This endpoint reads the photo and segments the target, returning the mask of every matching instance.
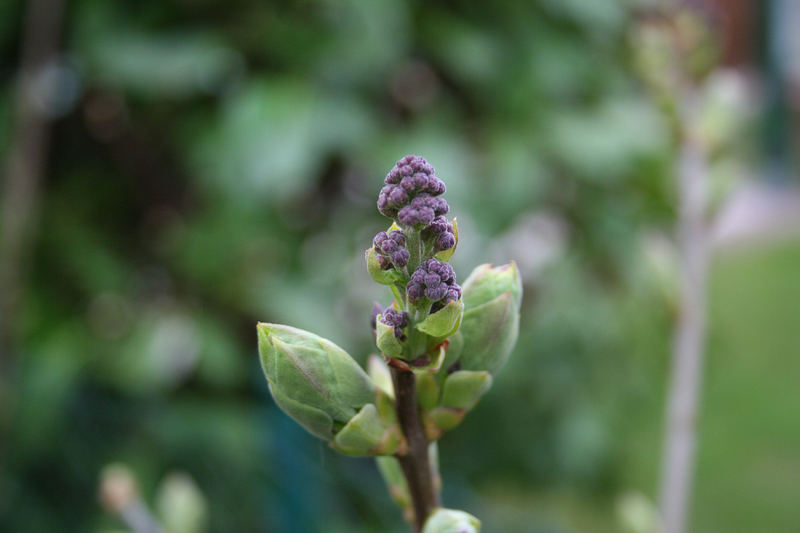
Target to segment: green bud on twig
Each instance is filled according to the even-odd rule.
[[[278,324],[258,323],[258,332],[261,363],[272,394],[279,407],[311,433],[325,440],[331,440],[336,429],[341,428],[351,420],[361,408],[375,400],[376,391],[367,375],[355,361],[342,349],[330,341],[306,331]]]
[[[448,376],[445,382],[440,403],[444,407],[463,409],[467,411],[471,410],[477,403],[483,394],[488,391],[492,383],[492,376],[486,371],[473,371],[461,370],[453,373]]]
[[[416,383],[417,399],[420,406],[424,409],[430,410],[435,407],[438,401],[440,392],[440,388],[435,375],[430,373],[417,374]]]
[[[459,360],[461,368],[465,370],[485,370],[495,375],[505,363],[517,340],[519,328],[519,311],[522,294],[522,287],[516,263],[512,263],[496,268],[489,265],[481,265],[474,270],[464,284],[462,297],[465,308],[460,330],[465,348]]]
[[[462,296],[466,309],[470,310],[490,301],[507,291],[511,292],[515,310],[519,311],[522,295],[522,287],[520,275],[516,262],[512,261],[508,264],[493,268],[492,264],[484,264],[476,267],[462,285],[463,294]]]
[[[397,451],[403,441],[403,437],[400,428],[394,423],[387,425],[387,421],[383,419],[375,405],[367,404],[361,409],[359,413],[348,422],[342,430],[338,432],[331,445],[336,450],[349,455],[392,455]]]
[[[413,520],[413,512],[411,500],[407,482],[404,476],[400,465],[395,457],[386,456],[376,457],[376,462],[380,473],[388,489],[391,498],[403,511],[405,517],[409,522]]]
[[[481,524],[479,520],[473,516],[463,511],[457,510],[439,508],[428,518],[423,529],[422,533],[479,533]]]
[[[483,394],[488,391],[492,383],[492,376],[486,371],[470,371],[460,370],[448,375],[445,381],[438,405],[423,414],[424,427],[427,437],[432,440],[440,438],[444,432],[451,430],[460,424],[468,411],[475,406]]]

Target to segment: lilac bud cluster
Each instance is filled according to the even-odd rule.
[[[393,267],[401,268],[407,265],[410,255],[406,245],[406,238],[402,231],[396,230],[389,232],[381,232],[376,235],[373,240],[373,244],[377,257],[378,263],[383,270],[387,270]]]
[[[410,302],[416,302],[424,297],[434,302],[440,308],[445,304],[451,301],[457,301],[461,296],[461,287],[456,284],[455,272],[451,266],[434,258],[430,258],[421,264],[413,274],[407,286],[407,294]]]
[[[387,307],[381,315],[381,322],[394,328],[394,336],[402,341],[406,340],[406,336],[403,333],[403,328],[407,327],[409,323],[409,316],[407,312],[397,310],[392,307]]]
[[[423,233],[424,236],[433,240],[435,250],[438,251],[448,250],[454,246],[456,242],[453,225],[443,216],[437,216],[429,225],[424,228]]]
[[[402,224],[409,226],[428,225],[438,216],[446,214],[449,210],[449,206],[443,198],[437,198],[446,191],[445,183],[434,175],[434,169],[424,158],[412,155],[408,155],[398,161],[385,178],[385,186],[381,189],[377,204],[380,212],[390,218],[397,218]]]

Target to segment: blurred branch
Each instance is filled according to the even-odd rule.
[[[679,202],[678,237],[681,261],[681,304],[673,340],[672,365],[668,396],[661,492],[661,507],[662,533],[681,533],[685,531],[689,504],[691,497],[695,458],[697,417],[706,332],[708,260],[708,242],[705,215],[708,192],[708,160],[700,141],[693,131],[692,122],[697,110],[697,94],[688,88],[681,94],[685,101],[679,118],[683,128],[678,168]]]
[[[0,362],[4,371],[11,365],[7,355],[13,347],[13,319],[17,314],[17,306],[30,244],[37,218],[39,184],[44,171],[49,142],[51,119],[33,97],[43,90],[52,91],[54,87],[43,87],[42,71],[57,53],[64,8],[64,0],[30,0],[25,17],[22,38],[20,64],[15,96],[15,117],[7,155],[1,208],[2,218],[0,229],[0,354],[7,354]]]
[[[133,533],[163,533],[163,529],[156,518],[142,500],[132,472],[126,466],[119,464],[112,464],[105,467],[101,473],[100,486],[100,500],[107,509],[117,514]]]

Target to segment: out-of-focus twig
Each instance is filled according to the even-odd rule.
[[[17,313],[17,304],[30,241],[36,222],[38,207],[38,191],[48,149],[51,118],[35,103],[36,83],[41,84],[41,72],[57,53],[61,30],[65,0],[29,0],[22,35],[20,63],[15,94],[14,122],[5,164],[0,226],[0,366],[0,378],[10,366],[8,353],[13,349],[13,320]]]
[[[643,18],[639,28],[636,54],[641,72],[653,95],[662,106],[676,140],[678,205],[677,240],[680,263],[680,307],[674,328],[671,366],[666,411],[660,493],[660,516],[659,533],[681,533],[686,532],[694,471],[698,408],[700,396],[707,321],[707,284],[709,255],[707,214],[708,204],[710,150],[707,137],[701,134],[701,116],[703,112],[705,83],[716,65],[720,50],[715,29],[716,16],[702,0],[664,0]]]
[[[691,494],[696,442],[696,423],[701,385],[706,328],[708,259],[708,233],[705,217],[707,201],[708,161],[701,144],[694,134],[691,124],[694,115],[696,95],[688,88],[684,94],[685,101],[681,118],[685,127],[680,149],[678,170],[679,202],[678,238],[681,261],[680,311],[674,332],[671,373],[667,404],[665,439],[661,483],[661,533],[683,533],[686,529],[687,516]]]
[[[100,500],[107,509],[117,514],[133,533],[164,533],[161,525],[142,500],[132,473],[127,467],[119,464],[113,464],[106,467],[101,474],[100,487]]]

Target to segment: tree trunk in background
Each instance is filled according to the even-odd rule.
[[[51,120],[41,102],[34,97],[53,90],[55,87],[46,87],[41,74],[48,64],[57,54],[65,0],[29,0],[23,27],[20,59],[15,95],[14,122],[5,164],[0,226],[0,379],[9,371],[10,355],[14,348],[14,319],[18,311],[18,305],[29,248],[37,219],[38,207],[38,191],[47,156]]]

